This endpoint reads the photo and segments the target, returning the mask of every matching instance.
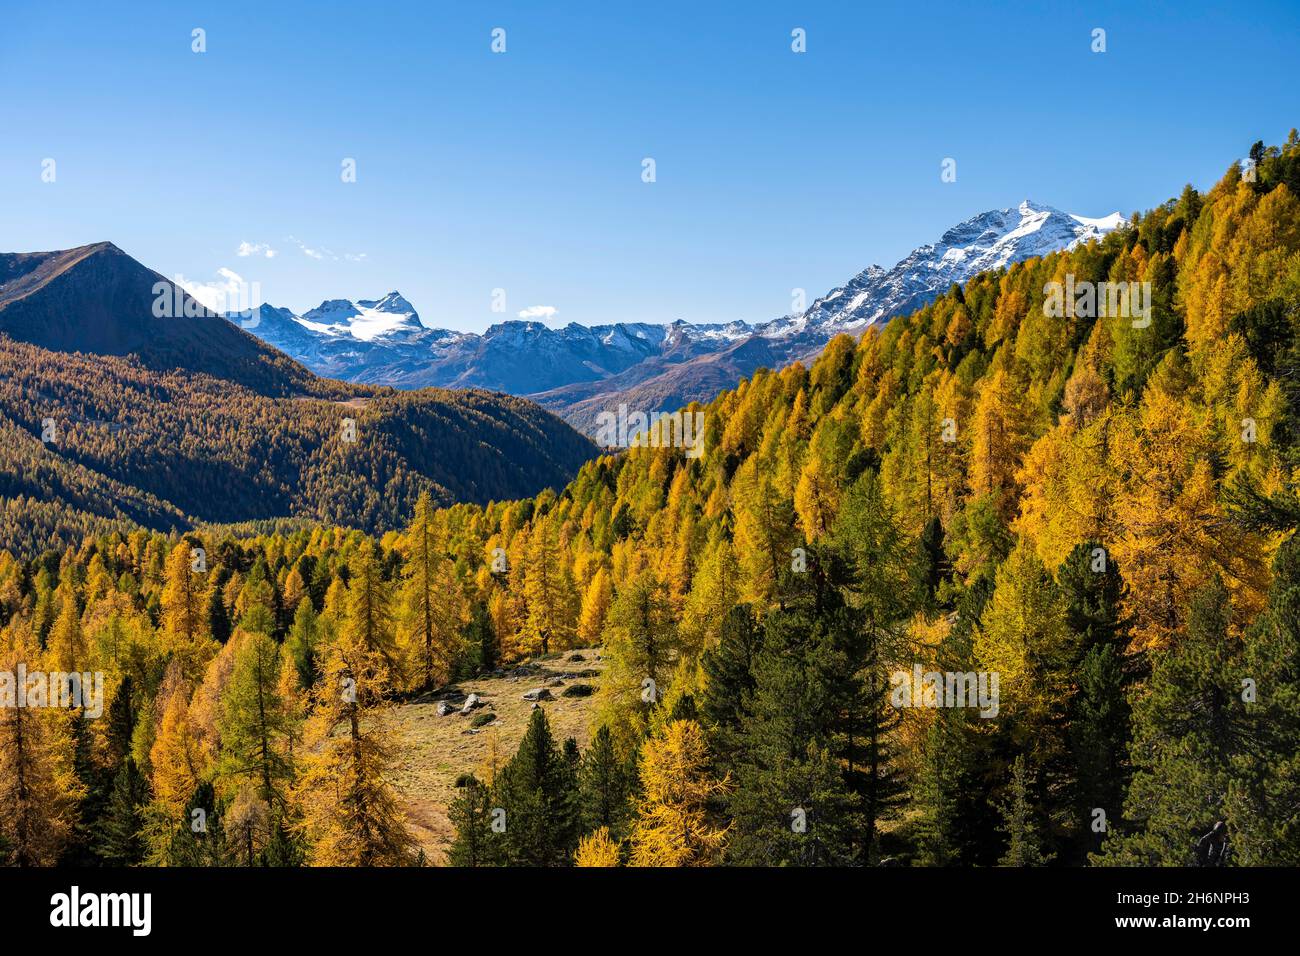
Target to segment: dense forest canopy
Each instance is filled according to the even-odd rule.
[[[514,759],[487,775],[468,776],[451,811],[458,830],[451,863],[556,865],[1193,863],[1197,837],[1224,820],[1235,864],[1300,863],[1300,504],[1295,494],[1300,403],[1300,144],[1294,131],[1282,148],[1261,145],[1205,194],[1191,188],[1099,242],[985,275],[859,340],[836,338],[812,366],[760,373],[706,405],[704,455],[646,446],[590,461],[560,494],[438,510],[422,499],[406,529],[377,538],[327,525],[254,534],[110,532],[28,562],[0,554],[0,641],[7,663],[108,674],[106,719],[53,710],[0,712],[0,841],[12,862],[407,864],[420,861],[387,776],[395,760],[384,717],[395,700],[516,659],[600,643],[607,658],[591,741],[557,742],[540,705]],[[895,705],[892,674],[921,670],[999,675],[997,716],[969,708]],[[1069,283],[1150,283],[1149,316],[1049,315],[1049,289]],[[188,825],[196,808],[211,822],[202,835]]]
[[[425,389],[409,392],[335,382],[305,373],[301,389],[287,395],[271,394],[199,371],[155,371],[134,358],[54,351],[0,337],[0,546],[25,557],[111,529],[138,526],[164,531],[189,529],[199,525],[294,517],[378,531],[401,526],[421,493],[441,504],[518,498],[546,487],[561,487],[597,448],[571,428],[527,400],[476,390]]]

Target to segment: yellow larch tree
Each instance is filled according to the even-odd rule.
[[[694,720],[679,720],[668,723],[661,737],[650,737],[641,747],[640,766],[643,796],[639,801],[631,835],[631,865],[636,866],[672,867],[710,865],[717,861],[727,836],[727,828],[719,826],[711,819],[709,803],[729,790],[729,780],[715,780],[709,773],[709,756],[702,729]]]

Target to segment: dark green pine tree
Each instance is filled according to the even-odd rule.
[[[1135,770],[1124,804],[1124,824],[1131,832],[1120,832],[1113,819],[1098,862],[1122,865],[1193,865],[1195,841],[1219,820],[1226,820],[1231,830],[1236,822],[1226,814],[1234,759],[1254,745],[1254,732],[1242,696],[1241,641],[1229,638],[1230,596],[1218,575],[1191,600],[1187,624],[1169,649],[1154,654],[1151,676],[1134,708],[1130,759]]]
[[[320,627],[316,611],[311,601],[302,600],[295,611],[294,619],[284,645],[294,664],[299,689],[310,690],[315,684],[319,676],[318,646],[320,642]]]
[[[209,591],[206,613],[208,623],[212,637],[223,645],[228,641],[232,633],[230,618],[224,603],[221,587],[214,587]]]
[[[135,693],[134,682],[130,674],[126,674],[122,679],[109,706],[106,734],[107,755],[110,766],[118,767],[130,752],[136,721]]]
[[[462,676],[468,678],[495,669],[500,659],[500,650],[498,640],[486,602],[479,600],[474,602],[471,608],[470,619],[464,629],[465,642],[468,651]]]
[[[985,866],[995,864],[1001,852],[1001,841],[997,837],[998,811],[987,796],[1002,781],[989,779],[990,768],[995,767],[986,720],[967,708],[939,708],[935,710],[925,741],[913,795],[914,804],[918,811],[916,837],[919,861],[924,865]],[[994,587],[989,576],[980,576],[958,598],[956,619],[938,649],[936,664],[940,671],[966,672],[976,670],[973,660],[973,630]]]
[[[861,801],[860,843],[856,858],[863,863],[875,862],[880,821],[890,817],[905,798],[905,786],[895,758],[892,732],[902,718],[890,700],[889,662],[900,654],[902,625],[915,610],[915,601],[908,591],[909,556],[907,546],[883,497],[876,472],[866,471],[850,486],[835,522],[829,560],[824,558],[847,604],[839,610],[828,604],[828,634],[833,650],[845,660],[846,668],[828,673],[828,692],[835,706],[830,749],[843,766],[848,787]],[[939,578],[943,579],[942,533],[932,535]]]
[[[319,613],[323,610],[325,596],[333,580],[333,574],[327,561],[321,560],[314,565],[309,581],[308,590],[314,609]]]
[[[999,862],[1001,866],[1022,867],[1045,866],[1050,858],[1044,851],[1040,834],[1040,824],[1030,799],[1031,784],[1027,762],[1023,756],[1017,756],[1012,763],[1012,775],[1007,794],[1001,808],[1003,821],[1001,829],[1006,838],[1006,851]]]
[[[703,652],[701,663],[706,680],[699,708],[711,751],[719,768],[730,769],[740,745],[743,724],[747,713],[747,701],[755,686],[753,668],[762,646],[762,629],[758,627],[751,607],[746,604],[732,608],[723,619],[719,643]]]
[[[299,867],[304,865],[306,860],[306,849],[300,836],[298,836],[293,824],[285,815],[283,811],[276,810],[270,825],[267,843],[261,854],[264,865],[268,867]]]
[[[617,841],[625,837],[632,814],[632,802],[636,777],[635,765],[631,760],[621,759],[614,745],[613,736],[607,726],[601,726],[583,757],[579,773],[579,794],[581,827],[582,833],[589,833],[603,826],[608,828],[611,838]]]
[[[734,861],[751,864],[840,865],[873,863],[878,855],[879,822],[891,814],[904,795],[889,737],[900,716],[890,703],[886,662],[897,650],[892,644],[912,609],[906,547],[884,502],[875,473],[867,469],[846,493],[830,542],[811,550],[807,572],[787,575],[782,606],[765,619],[762,646],[752,670],[754,683],[736,771],[737,787],[731,801],[735,828],[729,852]]]
[[[1267,607],[1244,635],[1244,661],[1241,673],[1241,695],[1252,698],[1244,702],[1253,734],[1249,751],[1236,760],[1235,786],[1230,793],[1225,817],[1231,825],[1232,860],[1241,865],[1300,866],[1300,536],[1293,535],[1282,544],[1275,558]]]
[[[850,665],[845,672],[828,674],[827,689],[837,706],[832,725],[831,751],[842,763],[845,783],[861,800],[861,821],[857,859],[865,863],[874,862],[880,821],[889,818],[904,799],[906,787],[897,765],[892,733],[902,718],[890,700],[890,686],[881,651],[883,634],[863,624],[861,615],[846,609],[835,618],[830,631],[831,644]]]
[[[1067,624],[1078,636],[1077,687],[1068,712],[1071,767],[1062,769],[1061,777],[1074,796],[1068,855],[1075,863],[1084,864],[1089,854],[1098,851],[1110,822],[1120,819],[1128,775],[1127,755],[1131,715],[1126,693],[1138,674],[1126,652],[1128,640],[1127,624],[1121,609],[1127,591],[1117,566],[1095,542],[1077,544],[1059,570],[1056,578],[1067,603]]]
[[[1072,630],[1082,638],[1080,644],[1082,653],[1095,646],[1109,646],[1123,651],[1128,640],[1127,623],[1121,609],[1127,590],[1117,565],[1098,543],[1084,542],[1075,546],[1057,572],[1057,579],[1067,606],[1067,622]]]
[[[1112,646],[1093,646],[1079,665],[1077,691],[1073,702],[1070,729],[1071,747],[1075,764],[1075,790],[1074,858],[1077,863],[1084,864],[1089,854],[1097,852],[1112,821],[1120,819],[1129,772],[1127,757],[1131,718],[1123,663]]]
[[[216,804],[216,796],[211,783],[205,781],[199,784],[186,806],[183,817],[173,834],[167,855],[168,866],[209,867],[223,866],[227,861],[227,849]]]
[[[559,866],[571,864],[578,837],[575,789],[571,762],[556,745],[544,710],[540,707],[533,711],[528,728],[515,755],[501,771],[493,789],[498,806],[505,811],[504,863],[516,866]]]
[[[917,606],[931,612],[938,610],[940,605],[939,595],[941,587],[952,578],[952,567],[945,550],[945,536],[940,518],[936,515],[927,522],[918,540],[910,572],[911,580]]]
[[[141,864],[145,854],[145,845],[141,835],[144,809],[149,797],[147,781],[137,768],[133,759],[128,755],[123,762],[115,779],[108,806],[101,825],[96,852],[105,864],[112,866],[131,866]]]
[[[736,788],[728,803],[734,825],[728,849],[729,861],[742,865],[847,865],[858,861],[858,834],[862,825],[861,798],[852,791],[831,748],[838,708],[828,688],[849,663],[833,646],[824,626],[804,610],[777,610],[765,620],[763,648],[754,666],[755,688],[752,698],[752,716],[745,728],[736,768]]]
[[[490,789],[471,774],[449,808],[449,818],[455,829],[455,836],[448,854],[448,865],[459,867],[499,866],[503,858],[504,834],[494,832],[492,828],[493,801]]]
[[[936,711],[926,734],[921,759],[913,789],[913,801],[920,811],[914,833],[918,862],[924,866],[938,867],[958,865],[963,862],[961,845],[964,837],[959,819],[957,778],[961,772],[961,759],[965,742],[964,708],[941,708]]]
[[[110,769],[99,766],[94,757],[93,739],[87,717],[80,710],[71,717],[71,732],[73,740],[73,772],[84,787],[85,795],[79,805],[72,839],[62,861],[65,865],[82,866],[96,865],[99,861],[93,851],[95,837],[108,804],[113,782]]]
[[[565,839],[575,850],[582,834],[581,821],[582,813],[580,787],[580,780],[582,757],[580,749],[575,738],[567,737],[562,748],[561,793],[563,794],[560,819],[562,825],[566,831]]]

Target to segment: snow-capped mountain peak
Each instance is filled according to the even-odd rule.
[[[406,338],[425,330],[414,308],[399,292],[394,291],[377,300],[359,300],[355,302],[343,299],[327,300],[298,319],[299,324],[308,330],[332,337],[348,337],[367,342],[379,339]]]
[[[360,307],[371,309],[375,311],[415,315],[415,308],[397,291],[392,291],[379,300],[361,300],[357,303]]]
[[[1017,262],[1075,246],[1101,237],[1128,222],[1118,212],[1099,219],[1082,218],[1027,199],[1014,208],[986,211],[948,229],[937,242],[920,246],[888,271],[874,265],[812,304],[802,317],[778,319],[760,328],[763,335],[784,334],[797,322],[804,328],[821,328],[826,334],[858,328],[911,312],[943,293],[953,284],[963,284],[979,272],[1003,268]]]

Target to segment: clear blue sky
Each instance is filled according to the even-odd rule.
[[[327,298],[368,298],[398,288],[430,325],[475,330],[539,304],[557,310],[550,322],[763,320],[788,312],[794,286],[815,297],[875,261],[886,266],[964,217],[1031,198],[1087,217],[1150,207],[1190,182],[1206,187],[1256,139],[1279,143],[1299,120],[1300,4],[1294,3],[1041,3],[724,3],[435,3],[62,2],[7,4],[0,20],[0,251],[46,250],[108,239],[161,273],[207,281],[225,268],[259,284],[265,300],[302,311]],[[191,29],[206,29],[208,53],[191,53]],[[344,157],[357,159],[358,182],[339,181]],[[957,159],[957,183],[939,181],[943,158]],[[241,243],[269,245],[277,254],[236,255]],[[791,52],[791,29],[807,31],[807,53]],[[490,52],[494,27],[506,29],[507,53]],[[1094,27],[1106,29],[1107,53],[1089,50]],[[506,314],[490,311],[494,288],[506,289]],[[640,180],[644,157],[656,160],[657,183]],[[45,158],[57,160],[57,182],[40,182]]]

